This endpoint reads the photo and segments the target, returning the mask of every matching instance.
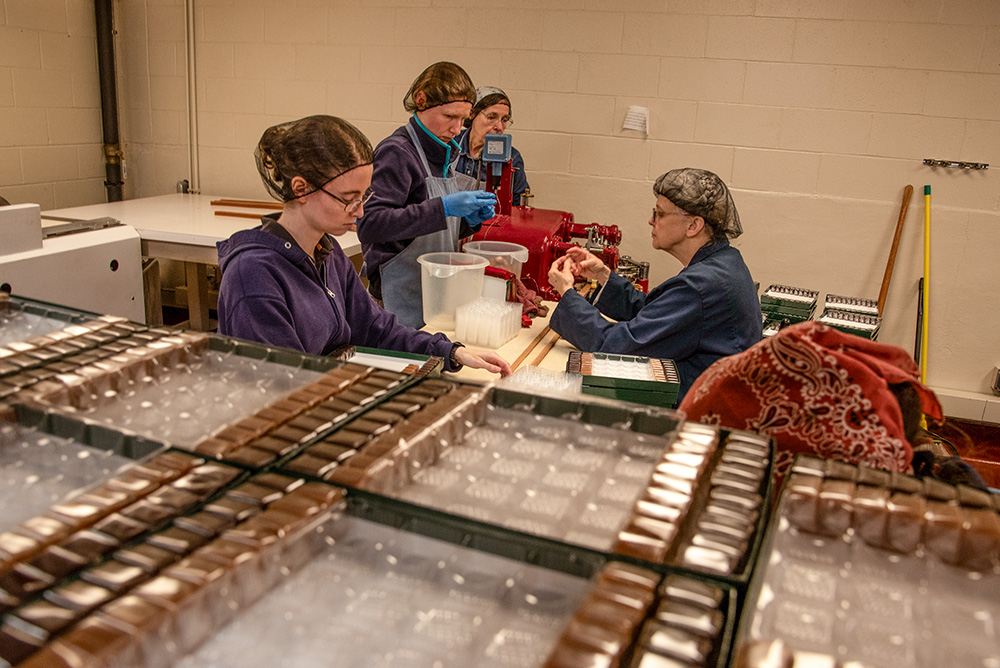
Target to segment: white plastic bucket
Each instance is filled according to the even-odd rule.
[[[509,271],[520,279],[522,264],[527,261],[529,254],[528,249],[522,245],[510,242],[485,240],[487,241],[470,241],[463,245],[463,252],[473,254],[487,259],[490,266]]]
[[[484,271],[488,263],[487,259],[473,254],[449,252],[437,252],[420,255],[417,260],[421,266],[421,286],[423,317],[425,324],[433,329],[454,330],[456,308],[480,297],[483,287]]]

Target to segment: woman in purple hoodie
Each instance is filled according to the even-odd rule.
[[[465,365],[508,376],[511,366],[495,352],[468,349],[440,334],[431,334],[400,324],[395,316],[377,305],[366,292],[353,266],[334,238],[350,230],[371,196],[372,146],[359,130],[340,118],[318,115],[270,127],[263,133],[255,152],[258,170],[270,195],[285,203],[282,214],[262,217],[261,226],[239,232],[217,244],[222,278],[219,293],[219,333],[323,356],[347,345],[415,352],[444,358],[446,370],[455,371]]]

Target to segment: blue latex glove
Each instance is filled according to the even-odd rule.
[[[497,202],[494,194],[481,190],[475,191],[462,191],[449,194],[442,197],[445,216],[466,217],[485,207],[492,207]]]
[[[493,205],[488,205],[482,207],[477,211],[464,217],[472,228],[476,229],[484,222],[495,217],[495,209]]]

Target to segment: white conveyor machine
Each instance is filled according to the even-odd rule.
[[[110,218],[76,221],[42,227],[40,206],[36,204],[18,204],[0,207],[0,289],[15,295],[96,313],[121,316],[137,322],[145,322],[140,235],[135,229]]]

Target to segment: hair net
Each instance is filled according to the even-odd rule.
[[[454,102],[468,102],[473,105],[476,100],[476,91],[471,79],[465,71],[458,65],[450,62],[439,62],[429,66],[414,80],[404,98],[403,103],[404,109],[409,112],[414,112]],[[423,92],[427,98],[423,105],[418,105],[416,101],[417,92]]]
[[[476,88],[476,101],[471,112],[473,117],[485,109],[491,106],[499,103],[503,103],[510,107],[512,106],[509,98],[503,90],[497,87],[487,86]]]
[[[300,176],[316,189],[352,169],[372,163],[373,149],[367,137],[358,129],[343,119],[325,115],[315,115],[273,126],[264,131],[255,150],[256,164],[263,183],[272,197],[285,202],[296,199],[291,186],[292,177]]]
[[[711,229],[712,239],[735,238],[742,234],[742,228],[737,210],[728,188],[717,175],[709,171],[693,168],[683,168],[669,171],[658,178],[653,187],[654,193],[665,197],[678,207],[691,214],[702,217]]]
[[[464,124],[467,126],[471,125],[471,119],[475,117],[487,108],[496,104],[502,103],[507,105],[509,109],[512,109],[510,99],[502,89],[492,86],[484,86],[476,89],[476,101],[471,110],[470,119]],[[507,124],[510,123],[511,112],[508,112],[508,119]]]

